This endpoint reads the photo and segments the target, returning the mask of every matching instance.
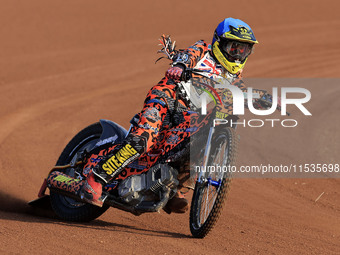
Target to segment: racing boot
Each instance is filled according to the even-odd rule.
[[[169,214],[172,212],[175,213],[185,213],[189,208],[189,204],[187,200],[180,191],[177,191],[177,192],[173,198],[169,200],[165,207],[162,209]]]
[[[88,203],[98,206],[102,207],[107,195],[103,196],[102,193],[103,186],[112,181],[124,168],[128,164],[137,158],[140,154],[128,143],[124,142],[113,149],[112,152],[104,157],[99,164],[94,167],[88,176],[85,183],[80,192],[81,199]]]
[[[91,171],[88,176],[83,187],[82,187],[80,191],[80,195],[81,199],[88,203],[89,203],[96,206],[102,207],[106,196],[102,197],[102,190],[105,183],[97,177],[93,171]]]

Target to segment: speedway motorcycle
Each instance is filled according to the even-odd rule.
[[[190,127],[178,125],[162,131],[159,135],[163,137],[155,152],[144,156],[146,160],[138,159],[131,163],[109,184],[103,188],[103,192],[107,197],[102,208],[83,202],[79,192],[85,181],[90,169],[88,165],[90,161],[94,166],[99,159],[89,158],[93,149],[103,145],[114,145],[122,142],[129,132],[113,121],[101,120],[83,129],[67,144],[57,161],[56,166],[50,171],[45,179],[39,192],[39,199],[49,199],[55,215],[64,220],[81,222],[94,220],[102,214],[111,206],[136,215],[140,215],[144,213],[159,212],[165,207],[167,203],[176,193],[179,186],[178,175],[180,166],[187,162],[190,169],[190,180],[194,182],[190,210],[190,231],[195,238],[204,238],[214,226],[219,218],[231,181],[231,173],[227,171],[213,171],[203,170],[210,166],[233,166],[236,160],[239,138],[236,134],[234,126],[220,125],[215,125],[216,112],[220,117],[224,107],[222,102],[218,107],[210,107],[205,115],[200,114],[200,108],[183,112],[184,118],[190,121]],[[191,69],[186,71],[194,84],[220,100],[221,96],[213,89],[213,85],[219,83],[206,77],[200,70]],[[223,118],[227,120],[236,117],[228,114],[223,114]],[[144,163],[150,161],[155,162],[150,166]],[[163,41],[165,46],[169,45],[167,41]],[[45,194],[48,187],[49,195]],[[170,150],[163,150],[166,146]],[[30,203],[35,204],[37,199]]]

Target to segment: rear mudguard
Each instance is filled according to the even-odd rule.
[[[118,124],[112,121],[108,120],[101,119],[100,122],[101,125],[103,129],[102,136],[101,134],[100,140],[97,144],[97,146],[105,143],[105,141],[112,142],[111,139],[115,139],[115,142],[121,143],[125,138],[127,135],[127,130]],[[117,136],[117,138],[113,138],[115,137],[116,134]]]

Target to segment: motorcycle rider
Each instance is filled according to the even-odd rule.
[[[217,75],[222,76],[241,89],[246,90],[240,75],[249,56],[252,52],[253,46],[258,43],[249,25],[239,19],[227,18],[218,25],[214,33],[212,44],[208,45],[203,39],[188,48],[180,51],[172,58],[173,62],[171,67],[166,71],[165,76],[157,85],[151,88],[146,97],[142,111],[133,118],[132,123],[133,125],[128,135],[122,143],[117,146],[102,159],[97,166],[92,169],[80,193],[83,200],[87,202],[98,206],[102,206],[105,199],[102,195],[102,188],[114,178],[119,175],[126,166],[144,154],[152,151],[156,140],[160,131],[172,126],[176,126],[181,120],[181,112],[191,109],[193,102],[190,92],[190,83],[185,82],[184,71],[188,68],[204,69],[209,77],[213,77]],[[174,198],[171,199],[166,206],[166,212],[184,213],[188,208],[188,202],[178,190]]]

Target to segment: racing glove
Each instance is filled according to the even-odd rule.
[[[178,65],[171,67],[166,71],[165,76],[166,78],[174,80],[176,82],[178,82],[182,80],[182,75],[185,68],[181,65]]]
[[[263,108],[267,109],[271,107],[273,99],[271,94],[266,93],[259,99],[254,101],[258,104],[259,108]],[[281,108],[281,99],[282,98],[278,97],[278,101],[277,108],[279,111]]]

